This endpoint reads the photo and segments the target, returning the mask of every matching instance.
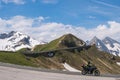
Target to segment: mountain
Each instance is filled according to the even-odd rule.
[[[112,55],[102,51],[100,51],[96,48],[97,47],[93,45],[86,49],[81,49],[77,51],[76,49],[74,50],[59,50],[55,52],[55,56],[53,57],[46,57],[41,55],[37,57],[31,56],[32,57],[25,55],[21,54],[21,52],[20,50],[15,52],[7,51],[0,51],[0,62],[3,62],[17,64],[21,65],[34,66],[39,67],[44,69],[61,70],[67,70],[65,66],[64,67],[64,63],[70,65],[71,67],[81,71],[82,69],[82,64],[84,64],[86,65],[88,61],[89,61],[95,65],[99,69],[101,73],[115,73],[120,74],[120,66],[115,62],[119,62],[110,58],[114,55]],[[45,51],[58,49],[74,47],[80,46],[84,46],[85,48],[85,42],[82,40],[78,38],[71,34],[66,34],[50,42],[45,44],[41,44],[34,47],[33,51]],[[116,59],[120,60],[120,57],[116,57],[115,55],[115,59]],[[15,54],[10,54],[13,53]],[[25,50],[24,48],[23,50]]]
[[[120,56],[120,43],[113,39],[109,37],[106,37],[102,40],[101,40],[96,37],[94,37],[89,43],[89,45],[91,45],[95,44],[97,48],[101,51],[104,51],[112,54],[116,56]]]
[[[108,49],[111,54],[118,56],[120,56],[120,43],[113,39],[109,37],[105,37],[102,41]]]
[[[75,47],[84,46],[86,43],[82,40],[71,34],[66,34],[59,38],[60,40],[58,44],[60,45],[58,46],[61,46],[64,47],[62,46],[67,47]]]
[[[101,51],[104,51],[109,52],[108,48],[106,47],[102,41],[95,36],[89,43],[89,45],[94,45],[95,44],[97,48]]]
[[[65,68],[63,64],[60,63],[64,63],[64,62],[68,64],[74,68],[78,70],[82,70],[81,66],[83,65],[81,64],[87,64],[88,61],[90,61],[95,65],[97,66],[101,73],[120,73],[120,66],[116,64],[116,60],[111,59],[111,58],[113,55],[107,53],[102,51],[98,50],[95,45],[90,45],[92,46],[87,49],[81,49],[80,51],[75,49],[74,51],[70,50],[60,50],[63,48],[67,48],[80,46],[84,46],[85,44],[86,43],[82,40],[78,38],[71,34],[66,34],[62,36],[61,37],[56,39],[52,41],[47,44],[39,45],[36,46],[33,51],[37,51],[37,52],[53,50],[59,49],[61,49],[55,52],[56,53],[54,57],[49,58],[40,56],[36,58],[34,59],[36,60],[31,59],[36,63],[34,64],[38,64],[41,67],[50,69],[54,69],[57,70],[55,69],[65,70]],[[102,41],[101,41],[95,37],[92,41],[96,41],[98,42],[99,40],[99,43],[97,43],[99,47],[102,47],[103,45]],[[115,59],[117,59],[116,56]],[[120,59],[119,56],[118,59]],[[104,47],[106,48],[105,45]]]
[[[59,38],[54,40],[47,44],[41,45],[39,45],[35,47],[35,51],[48,50],[58,49],[63,48],[75,47],[84,46],[86,43],[82,40],[71,34],[66,34],[64,35]]]
[[[3,51],[14,51],[18,50],[22,48],[31,48],[35,46],[35,45],[42,44],[42,42],[39,42],[32,38],[31,37],[19,32],[13,31],[12,31],[8,33],[4,33],[0,34],[0,44],[1,42],[0,46],[0,50]]]

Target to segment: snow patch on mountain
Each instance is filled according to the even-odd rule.
[[[108,48],[106,47],[102,41],[95,36],[89,43],[89,45],[94,45],[95,44],[100,51],[104,51],[109,52]]]
[[[65,68],[66,69],[69,71],[74,72],[81,72],[81,71],[74,68],[69,65],[70,64],[64,63],[63,65]]]
[[[30,48],[35,47],[33,46],[40,44],[44,44],[42,42],[38,42],[38,41],[22,33],[14,31],[9,32],[11,33],[4,33],[0,34],[0,42],[1,46],[0,44],[0,50],[5,51],[14,51],[18,50],[22,48]]]
[[[116,62],[116,64],[120,66],[120,62]]]
[[[112,54],[116,56],[120,56],[120,43],[113,39],[109,37],[106,37],[102,40],[101,40],[96,37],[94,37],[89,43],[89,45],[91,45],[95,44],[96,46],[99,50],[107,52]]]
[[[116,43],[113,44],[114,46],[115,47],[111,47],[110,44],[106,44],[106,45],[110,52],[111,53],[114,55],[116,55],[120,56],[120,45]]]
[[[120,43],[115,40],[111,39],[113,38],[107,37],[101,41],[103,41],[103,42],[109,50],[109,52],[113,54],[114,55],[120,56]]]

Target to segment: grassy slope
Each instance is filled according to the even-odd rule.
[[[12,52],[0,51],[0,62],[10,63],[15,64],[29,66],[37,66],[33,63],[32,62],[31,60],[33,59],[28,59],[30,60],[26,59],[26,57],[18,52]]]
[[[111,60],[111,57],[114,56],[107,53],[97,50],[98,49],[94,46],[93,45],[90,49],[81,51],[82,52],[79,52],[76,50],[73,52],[63,50],[65,51],[58,51],[54,57],[52,58],[48,58],[42,57],[36,58],[36,63],[40,65],[42,65],[42,67],[50,68],[52,67],[55,68],[62,69],[63,67],[63,65],[62,67],[60,63],[61,61],[62,60],[66,60],[67,63],[76,68],[80,70],[81,70],[81,65],[83,64],[87,64],[88,61],[91,61],[94,65],[98,67],[99,70],[103,73],[120,73],[120,66],[119,66],[114,62],[116,61]],[[53,50],[59,48],[63,48],[66,46],[59,44],[61,40],[65,39],[65,36],[64,36],[62,37],[61,37],[47,44],[43,45],[36,46],[34,50],[36,51]],[[48,67],[48,63],[51,66],[51,67]],[[118,59],[120,59],[119,57]]]
[[[97,66],[99,70],[103,73],[120,73],[120,66],[116,65],[115,61],[111,60],[110,59],[112,55],[110,55],[110,54],[99,51],[97,49],[95,46],[92,46],[90,49],[81,51],[82,52],[79,52],[76,50],[73,52],[63,50],[65,51],[58,51],[54,57],[50,58],[44,57],[45,56],[40,56],[36,58],[32,58],[26,59],[26,57],[18,52],[12,53],[14,52],[0,52],[0,62],[4,62],[9,63],[21,65],[32,66],[37,66],[42,68],[53,69],[64,69],[64,68],[60,62],[63,60],[67,60],[65,61],[73,67],[77,69],[81,70],[81,65],[84,64],[82,63],[87,64],[87,61],[90,61]]]
[[[66,34],[68,35],[64,35],[59,38],[54,40],[47,44],[41,45],[37,45],[34,49],[34,51],[39,51],[37,52],[41,51],[45,51],[48,50],[46,51],[51,50],[63,48],[74,47],[79,46],[78,44],[82,43],[81,44],[83,44],[83,43],[84,42],[73,35],[71,34]],[[79,43],[74,43],[78,41],[79,41]],[[62,43],[65,42],[66,42],[66,44]]]
[[[69,56],[66,55],[68,55],[67,51],[66,54],[64,54],[67,58],[68,61],[66,62],[68,63],[77,68],[77,69],[81,69],[81,67],[80,66],[84,63],[85,64],[88,62],[86,61],[91,61],[94,65],[98,67],[99,70],[103,73],[120,73],[120,66],[119,66],[115,63],[116,62],[110,59],[112,55],[111,55],[107,53],[102,52],[97,50],[96,47],[92,46],[94,47],[92,47],[88,50],[86,52],[86,50],[79,52],[81,53],[78,52],[77,54],[77,52],[73,54],[69,54]]]
[[[34,48],[34,52],[35,51],[39,52],[40,51],[53,50],[59,48],[59,42],[65,37],[63,36],[59,38],[50,42],[50,43],[42,45],[38,45]]]
[[[57,59],[49,58],[45,58],[47,57],[41,56],[36,58],[30,57],[28,57],[20,53],[21,52],[27,49],[23,49],[17,52],[12,52],[4,51],[0,51],[0,62],[8,63],[20,65],[30,66],[34,67],[38,67],[50,69],[60,69],[60,70],[65,68],[60,64]],[[56,59],[57,61],[55,61]]]
[[[7,52],[0,52],[0,61],[2,62],[6,62],[15,64],[31,66],[38,66],[42,68],[53,69],[64,69],[64,68],[61,63],[64,60],[73,67],[77,69],[81,70],[81,65],[83,64],[87,64],[87,61],[90,61],[97,66],[99,70],[103,73],[120,73],[120,66],[119,66],[114,62],[116,61],[111,60],[112,55],[108,54],[109,53],[102,52],[98,50],[97,49],[95,46],[93,46],[87,50],[83,50],[79,52],[76,50],[72,51],[72,52],[64,50],[60,51],[57,51],[55,56],[51,58],[43,57],[45,56],[40,56],[36,58],[31,58],[30,56],[29,60],[27,59],[26,58],[24,55],[20,54],[20,52],[25,50],[27,49],[23,49],[15,53]],[[66,46],[59,44],[61,40],[62,40],[66,37],[64,36],[63,36],[59,38],[50,42],[50,43],[43,45],[39,45],[34,48],[34,51],[45,51],[52,50],[60,48],[64,48]],[[119,56],[118,59],[120,59]]]
[[[111,60],[111,57],[114,56],[107,53],[97,50],[98,49],[94,46],[93,45],[90,49],[81,51],[82,52],[78,52],[76,49],[74,52],[66,51],[58,51],[54,57],[53,58],[49,58],[41,57],[35,59],[39,61],[37,63],[41,62],[40,63],[40,65],[43,65],[47,68],[51,68],[47,66],[49,65],[48,64],[52,66],[50,67],[61,69],[63,68],[60,63],[62,58],[63,61],[64,60],[66,60],[66,62],[77,69],[81,70],[81,65],[83,64],[87,64],[88,61],[91,61],[94,65],[98,67],[98,68],[101,72],[102,73],[115,73],[113,74],[118,73],[120,73],[120,66],[117,65],[114,60]],[[46,48],[47,50],[47,47]]]
[[[37,65],[38,66],[42,68],[52,69],[57,70],[55,69],[61,70],[65,68],[62,66],[63,65],[59,63],[58,58],[52,57],[54,58],[48,58],[40,56],[40,57],[34,59],[34,61]]]

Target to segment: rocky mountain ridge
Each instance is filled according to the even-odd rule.
[[[27,36],[27,35],[20,32],[14,31],[12,31],[8,33],[4,33],[0,34],[0,44],[1,42],[0,49],[2,51],[14,51],[18,50],[22,48],[30,48],[35,47],[33,46],[40,44],[44,44],[42,42],[38,42],[38,41],[34,39],[29,36]]]
[[[109,37],[106,37],[102,40],[98,39],[100,38],[95,37],[90,41],[89,40],[88,44],[91,45],[95,44],[97,48],[101,51],[103,51],[107,52],[116,56],[120,56],[120,43],[117,41]]]

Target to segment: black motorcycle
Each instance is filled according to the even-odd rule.
[[[95,76],[100,76],[100,71],[96,68],[98,67],[93,66],[89,67],[83,65],[82,68],[83,68],[81,73],[83,74],[81,75],[91,74]]]

